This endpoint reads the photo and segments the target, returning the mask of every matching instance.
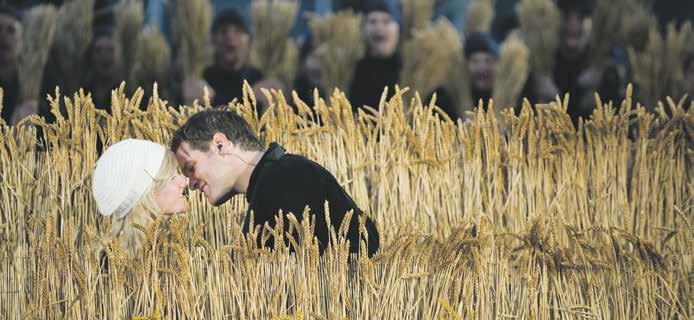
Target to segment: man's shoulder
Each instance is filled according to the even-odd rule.
[[[277,162],[278,165],[275,168],[275,170],[283,173],[289,175],[308,175],[321,174],[327,172],[321,165],[303,156],[294,154],[287,153],[280,158]]]

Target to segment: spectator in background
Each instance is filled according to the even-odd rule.
[[[10,6],[0,4],[0,85],[3,89],[4,97],[2,103],[3,107],[2,112],[2,117],[7,123],[11,123],[14,114],[18,104],[19,84],[17,72],[18,64],[19,48],[21,41],[21,25],[18,13]]]
[[[465,40],[464,52],[466,59],[466,65],[470,80],[472,102],[476,106],[481,99],[486,107],[491,97],[495,82],[497,64],[499,57],[499,50],[498,45],[488,33],[476,32],[468,35]]]
[[[582,0],[558,0],[557,4],[561,12],[560,44],[556,54],[555,64],[551,80],[544,77],[536,77],[536,93],[539,99],[546,101],[554,99],[555,95],[569,93],[571,98],[569,105],[568,112],[572,120],[576,124],[579,118],[587,119],[595,107],[592,98],[593,92],[598,92],[603,101],[620,101],[621,82],[616,68],[613,62],[603,65],[591,65],[588,43],[590,36],[590,18],[592,11],[592,6],[590,2]]]
[[[213,21],[211,30],[214,49],[214,64],[204,70],[203,77],[214,91],[214,98],[213,105],[225,105],[235,98],[241,98],[243,81],[247,80],[251,86],[263,78],[262,72],[248,64],[251,44],[251,32],[244,18],[234,9],[229,8],[220,12]]]
[[[86,90],[92,94],[92,100],[97,108],[111,112],[111,91],[119,86],[124,77],[124,73],[121,54],[117,42],[114,37],[114,28],[110,25],[94,26],[92,41],[85,54],[86,70],[82,86]]]
[[[398,83],[402,62],[398,47],[400,32],[399,22],[395,18],[394,9],[385,2],[377,1],[366,6],[364,13],[364,34],[366,41],[366,55],[357,63],[349,91],[349,98],[354,110],[366,105],[377,109],[384,87],[389,87],[389,93],[392,93],[394,85]]]
[[[314,89],[318,89],[320,97],[324,97],[325,93],[321,83],[321,79],[320,62],[315,53],[316,48],[315,48],[311,37],[308,37],[301,46],[299,55],[300,67],[294,85],[294,89],[300,98],[310,106],[312,106],[314,102],[313,96]]]

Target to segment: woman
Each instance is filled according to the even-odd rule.
[[[150,141],[134,139],[127,139],[110,146],[98,160],[92,182],[92,190],[99,211],[102,215],[111,217],[111,229],[106,241],[119,241],[133,257],[141,248],[146,235],[134,226],[138,225],[147,228],[149,224],[162,214],[167,216],[188,211],[187,192],[187,178],[177,173],[177,163],[174,154],[161,145]]]

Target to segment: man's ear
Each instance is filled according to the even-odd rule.
[[[211,149],[215,152],[220,152],[222,148],[226,148],[231,144],[230,140],[228,140],[225,134],[220,132],[218,132],[213,135],[211,143]]]

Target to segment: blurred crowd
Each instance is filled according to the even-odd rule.
[[[296,45],[295,71],[290,78],[264,72],[263,67],[252,62],[251,52],[256,40],[250,12],[253,0],[209,0],[213,15],[209,29],[209,43],[212,59],[200,74],[185,74],[187,68],[181,67],[181,50],[174,45],[177,31],[171,25],[175,19],[170,10],[176,0],[135,0],[144,10],[144,28],[157,28],[172,50],[166,81],[157,78],[161,97],[173,104],[189,104],[195,99],[202,99],[206,86],[214,105],[223,105],[235,98],[241,98],[243,81],[247,80],[260,97],[260,88],[272,88],[284,91],[287,97],[293,89],[303,101],[312,106],[316,89],[322,97],[332,92],[324,83],[319,48],[309,26],[309,18],[349,10],[360,14],[364,53],[352,67],[353,73],[348,86],[343,88],[356,111],[364,105],[377,108],[384,88],[391,90],[402,79],[404,30],[402,5],[399,0],[342,0],[307,0],[298,2],[297,18],[288,35]],[[21,96],[20,55],[27,54],[23,49],[23,17],[36,5],[48,3],[59,7],[75,1],[0,1],[0,86],[4,91],[2,117],[8,124],[15,124],[28,114],[38,114],[52,121],[47,95],[53,94],[57,85],[65,94],[83,88],[91,93],[95,106],[109,112],[111,91],[132,78],[125,67],[126,56],[135,54],[123,49],[117,25],[118,10],[122,10],[122,0],[94,0],[90,43],[77,59],[79,64],[69,69],[59,60],[65,58],[51,50],[43,70],[40,95],[35,97]],[[594,103],[580,104],[579,99],[599,92],[603,101],[622,101],[627,84],[635,79],[628,52],[630,43],[613,43],[607,61],[596,64],[591,55],[590,38],[603,31],[593,28],[592,19],[597,3],[584,0],[552,0],[560,14],[557,44],[550,73],[537,73],[530,67],[515,108],[519,107],[524,97],[532,103],[546,102],[566,93],[574,97],[568,111],[574,122],[591,114]],[[431,20],[445,17],[455,27],[463,44],[464,64],[458,67],[466,71],[472,104],[491,100],[499,73],[500,48],[505,40],[520,27],[516,10],[519,0],[497,0],[494,4],[494,20],[488,30],[470,30],[468,9],[474,0],[434,0]],[[694,16],[694,1],[663,1],[648,4],[656,19],[660,33],[665,35],[667,22],[672,22],[678,27]],[[423,93],[427,101],[436,93],[436,104],[452,118],[464,117],[465,106],[455,99],[455,87],[441,82],[434,91]],[[684,89],[667,94],[694,93],[694,54],[683,49],[681,69]],[[68,76],[76,78],[75,83],[66,83]],[[128,63],[148,65],[150,60]],[[69,31],[56,29],[55,35]]]

